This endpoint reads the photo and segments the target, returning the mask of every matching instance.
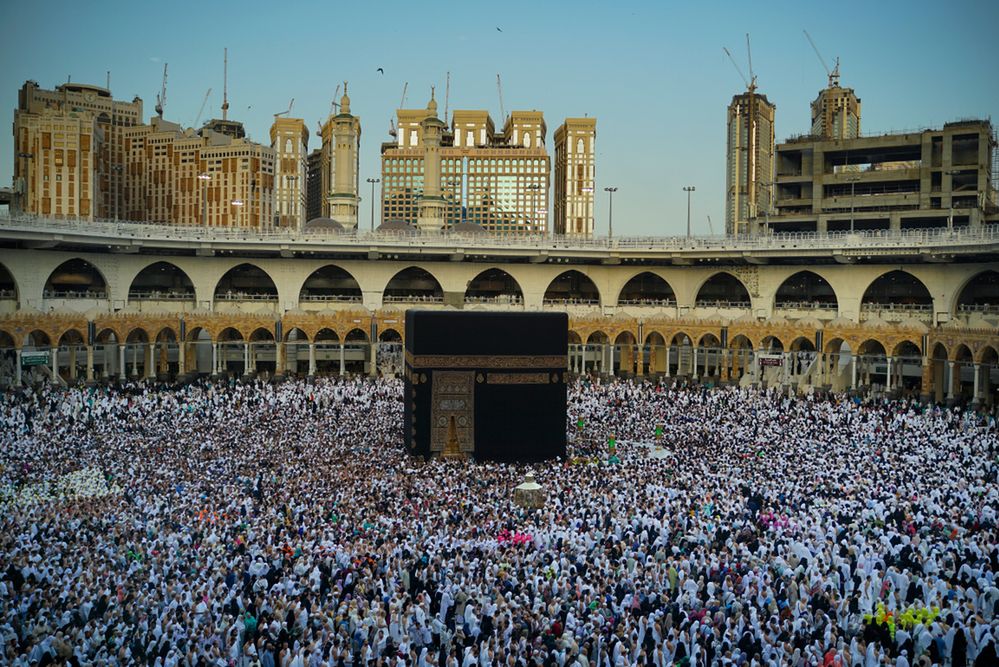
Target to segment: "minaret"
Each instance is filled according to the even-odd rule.
[[[357,158],[357,126],[355,117],[350,113],[350,100],[347,94],[347,85],[345,81],[343,95],[340,101],[339,113],[334,117],[335,161],[334,189],[331,198],[331,217],[341,224],[345,229],[356,229],[357,221],[358,201],[355,174]]]
[[[437,116],[437,106],[432,88],[431,99],[427,107],[427,115],[421,123],[423,137],[424,159],[424,180],[423,195],[420,202],[417,226],[422,230],[439,231],[444,225],[446,203],[441,194],[441,161],[440,152],[441,140],[445,125]]]

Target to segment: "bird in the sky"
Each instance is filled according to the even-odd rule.
[[[501,28],[500,27],[496,27],[496,30],[500,32],[503,32]]]
[[[382,74],[384,74],[384,69],[380,67],[375,70]]]

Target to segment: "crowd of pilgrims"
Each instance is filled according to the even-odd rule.
[[[995,665],[999,637],[997,431],[994,419],[968,410],[832,396],[788,397],[776,391],[580,379],[568,387],[568,456],[532,467],[548,496],[543,510],[525,511],[511,504],[511,490],[529,469],[525,466],[415,460],[402,445],[402,383],[398,380],[335,379],[278,383],[210,383],[19,389],[0,395],[0,663],[14,665],[189,665],[287,667],[403,665],[463,667],[502,665],[615,666],[624,665]]]

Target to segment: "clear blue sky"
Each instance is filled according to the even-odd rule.
[[[67,80],[103,84],[110,69],[115,98],[143,97],[146,115],[152,115],[164,62],[170,63],[166,118],[191,125],[207,88],[213,89],[205,115],[220,115],[223,46],[229,46],[230,117],[243,121],[252,139],[266,143],[272,116],[295,98],[294,116],[304,117],[311,131],[327,115],[337,82],[349,80],[353,112],[362,119],[361,179],[380,175],[379,149],[399,102],[404,82],[409,81],[408,107],[424,105],[434,84],[443,98],[445,72],[451,71],[450,108],[488,109],[499,123],[496,73],[502,76],[505,109],[542,109],[551,137],[565,116],[597,116],[597,233],[607,233],[605,185],[619,186],[615,204],[615,234],[677,234],[685,229],[686,199],[680,187],[694,184],[693,222],[696,232],[706,233],[709,214],[716,232],[723,228],[726,105],[744,85],[721,49],[727,45],[746,70],[745,32],[751,33],[754,65],[761,91],[777,106],[777,140],[809,129],[809,103],[827,78],[801,31],[807,27],[828,62],[841,57],[842,85],[854,88],[861,99],[863,131],[928,127],[961,117],[999,116],[999,3],[994,0],[786,2],[544,1],[467,2],[188,2],[39,2],[6,2],[4,39],[0,43],[0,102],[6,127],[12,127],[18,87],[30,78],[49,88]],[[0,134],[0,184],[11,183],[13,139],[9,131]],[[369,190],[363,188],[362,221],[369,215]]]

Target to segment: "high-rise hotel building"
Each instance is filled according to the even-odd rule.
[[[554,134],[555,148],[555,163],[554,170],[555,190],[553,211],[555,233],[590,237],[594,232],[595,145],[596,131],[596,118],[567,118]]]
[[[426,109],[401,109],[397,111],[396,141],[382,144],[382,221],[403,221],[415,227],[435,228],[438,210],[442,226],[449,228],[462,223],[476,224],[486,231],[502,234],[544,233],[547,229],[550,160],[546,149],[546,127],[542,113],[537,111],[513,111],[498,133],[487,111],[465,110],[454,111],[450,128],[438,119],[436,101],[432,99]],[[428,173],[427,156],[439,162]],[[435,183],[425,182],[429,176]]]
[[[114,217],[119,213],[123,157],[123,129],[142,123],[142,100],[137,97],[130,102],[114,100],[109,89],[90,85],[66,83],[53,90],[42,90],[35,81],[27,81],[19,91],[17,108],[14,115],[14,187],[17,194],[16,207],[26,213],[49,216],[93,219]]]

